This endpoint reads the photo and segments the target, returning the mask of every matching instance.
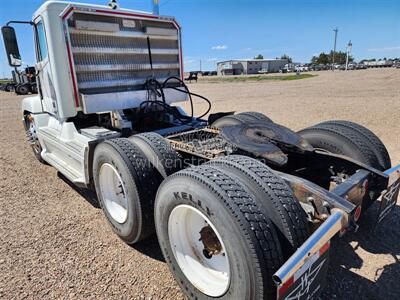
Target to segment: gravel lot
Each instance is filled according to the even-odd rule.
[[[0,135],[3,142],[0,153],[0,299],[174,299],[183,299],[182,295],[164,263],[156,239],[151,239],[133,247],[127,246],[113,234],[91,194],[86,191],[75,189],[52,168],[36,161],[26,142],[20,118],[20,105],[22,97],[0,91]],[[400,163],[399,119],[400,107],[400,69],[380,69],[345,72],[319,72],[317,77],[293,81],[271,81],[236,83],[210,83],[202,82],[190,84],[192,91],[202,94],[213,100],[213,111],[259,111],[265,113],[277,122],[294,129],[299,129],[326,119],[344,119],[358,122],[373,130],[386,144],[394,164]],[[361,223],[360,231],[335,242],[329,275],[329,283],[322,299],[400,299],[400,206],[396,206],[395,211],[375,232],[372,225],[377,207],[375,204]],[[198,113],[206,107],[200,103],[197,108]]]

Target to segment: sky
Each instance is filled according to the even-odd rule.
[[[337,50],[345,51],[346,45],[351,39],[353,45],[352,54],[357,60],[368,58],[400,57],[400,0],[258,0],[160,0],[160,14],[174,16],[182,26],[182,39],[185,71],[199,70],[201,60],[202,70],[214,70],[217,61],[248,58],[261,54],[266,58],[275,58],[287,53],[296,62],[309,62],[312,56],[324,52],[328,52],[333,48],[334,28],[338,27]],[[9,20],[30,20],[33,13],[45,0],[1,0],[0,13],[0,25],[4,24]],[[34,52],[32,30],[29,25],[15,25],[20,51],[24,64],[34,64]],[[122,8],[152,11],[151,0],[119,0],[118,2]],[[4,47],[0,47],[0,77],[8,77],[10,72],[4,52]],[[86,3],[107,4],[109,0],[80,0]]]

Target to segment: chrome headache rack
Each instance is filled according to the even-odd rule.
[[[180,38],[179,28],[175,21],[167,19],[149,19],[143,16],[109,15],[92,14],[84,11],[76,11],[67,20],[69,36],[77,84],[80,93],[84,94],[105,93],[140,89],[146,79],[152,76],[161,82],[170,76],[181,77]]]

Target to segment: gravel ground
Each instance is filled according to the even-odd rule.
[[[112,233],[96,202],[88,191],[75,189],[51,167],[37,162],[26,142],[20,118],[20,105],[22,97],[0,91],[0,135],[4,144],[0,150],[0,299],[184,299],[168,270],[155,237],[134,247],[127,246]],[[277,122],[294,129],[299,129],[323,120],[332,119],[345,119],[355,121],[368,127],[378,134],[387,146],[394,164],[400,163],[399,121],[400,103],[400,70],[392,69],[346,72],[319,72],[317,77],[295,81],[272,81],[237,83],[208,83],[202,82],[190,84],[191,89],[213,100],[213,110],[259,111],[265,113]],[[362,221],[359,231],[333,243],[333,251],[327,289],[322,299],[400,299],[400,232],[400,206],[396,206],[393,214],[374,231],[372,225],[377,207],[375,204]],[[206,107],[199,103],[198,112]]]

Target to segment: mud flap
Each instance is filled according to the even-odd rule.
[[[316,299],[325,285],[329,259],[330,240],[347,224],[347,214],[339,209],[335,209],[330,216],[303,244],[280,268],[272,277],[277,286],[277,300],[287,300]]]
[[[378,213],[377,224],[381,223],[390,213],[396,205],[398,199],[400,187],[400,176],[396,181],[392,183],[382,195],[381,197],[381,201],[380,208]]]
[[[277,300],[293,300],[312,299],[316,299],[325,285],[326,283],[326,278],[329,262],[329,254],[330,242],[328,241],[323,247],[309,258],[300,269],[295,272],[292,277],[277,287]]]

